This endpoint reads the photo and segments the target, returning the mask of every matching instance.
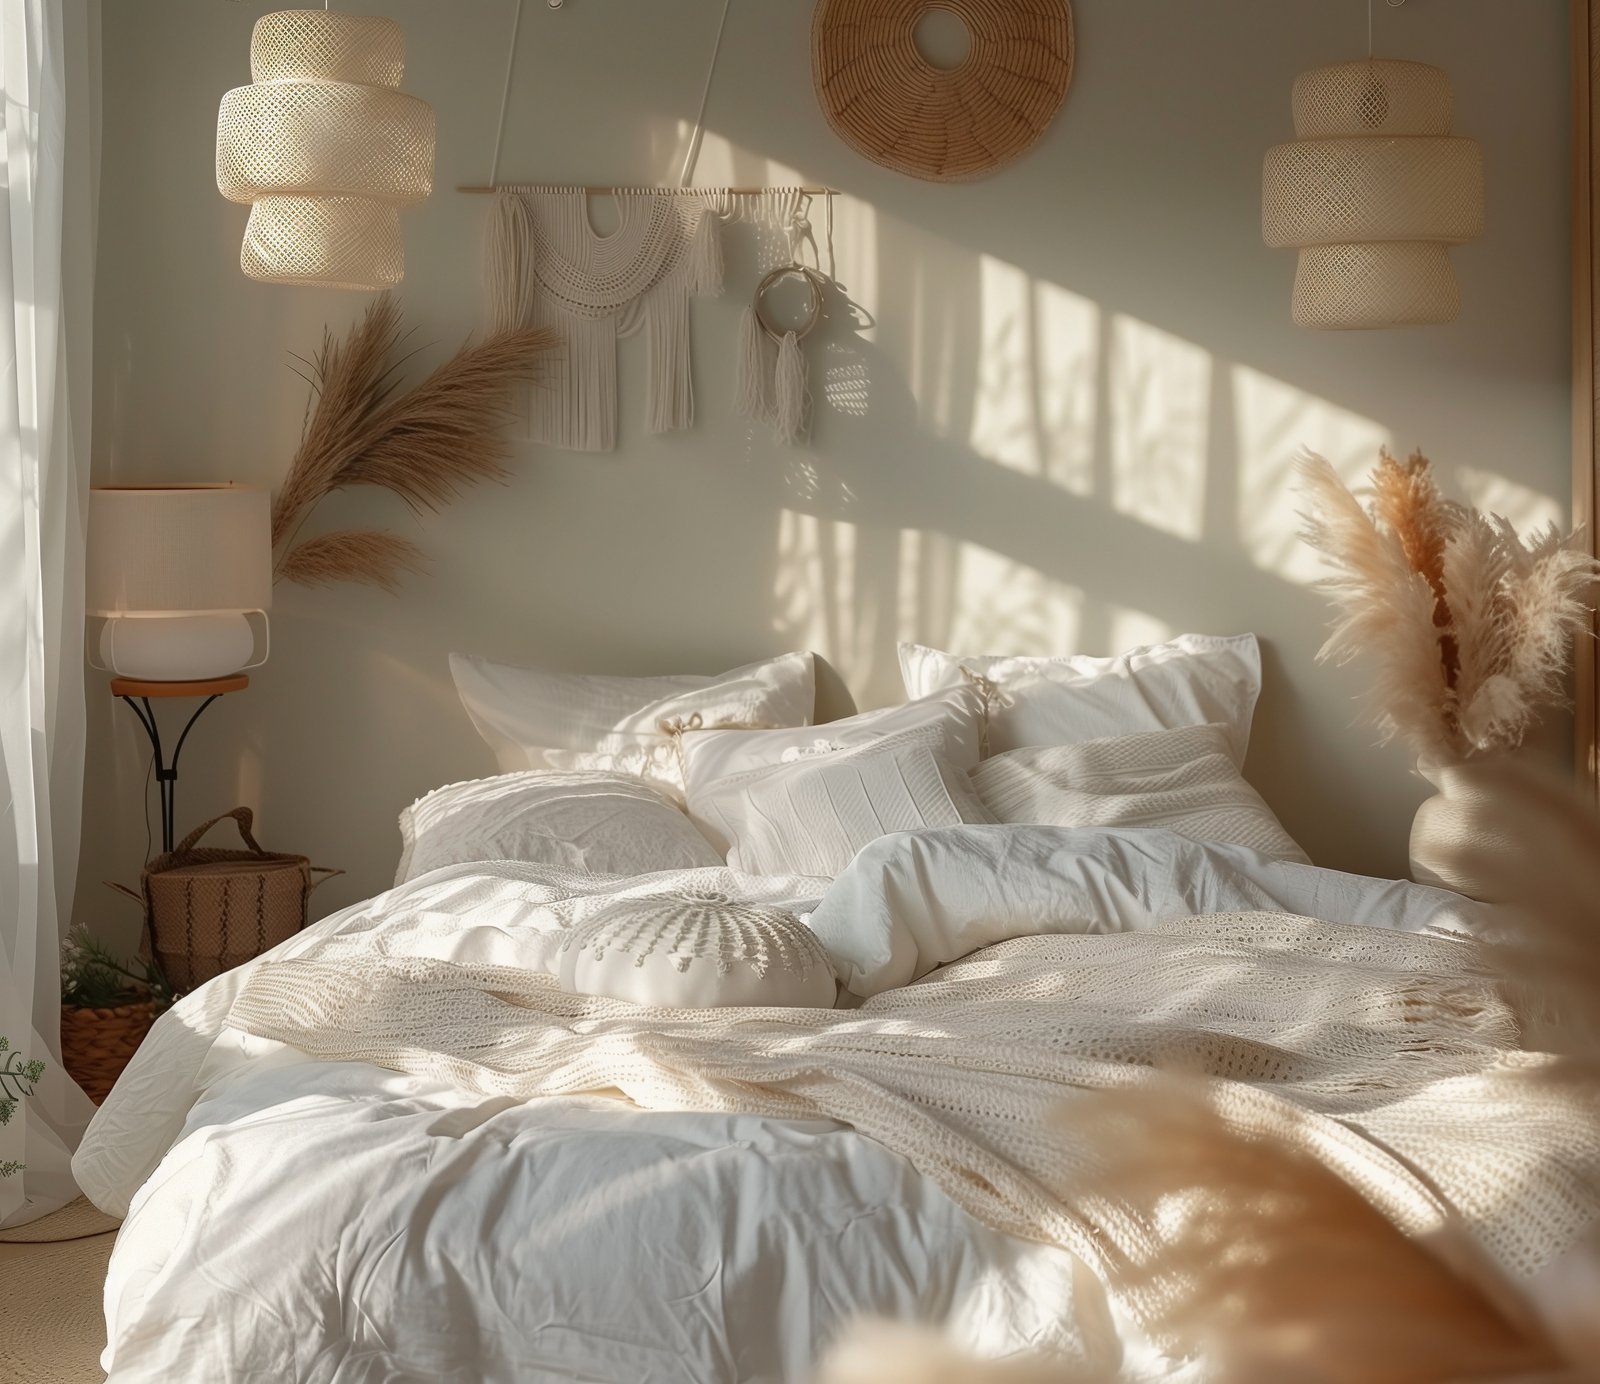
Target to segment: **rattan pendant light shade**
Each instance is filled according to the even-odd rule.
[[[401,281],[405,267],[397,208],[424,200],[431,193],[435,143],[435,115],[427,102],[397,90],[404,70],[404,32],[390,19],[317,10],[291,10],[268,14],[256,22],[251,41],[252,84],[229,91],[222,100],[218,121],[217,183],[225,198],[252,205],[240,259],[245,274],[263,281],[380,290]]]
[[[1381,328],[1450,322],[1459,313],[1459,291],[1447,249],[1481,235],[1485,207],[1481,150],[1475,141],[1451,136],[1452,94],[1448,76],[1440,69],[1418,63],[1371,59],[1308,71],[1297,78],[1292,96],[1297,140],[1268,150],[1263,173],[1263,236],[1269,246],[1300,250],[1291,315],[1298,325],[1327,329]]]

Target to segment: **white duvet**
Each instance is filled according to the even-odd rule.
[[[1184,1372],[1131,1332],[1074,1256],[981,1225],[889,1149],[834,1122],[642,1109],[605,1095],[517,1100],[469,1095],[443,1082],[356,1063],[320,1062],[227,1025],[233,1000],[255,969],[292,956],[415,956],[553,971],[562,929],[623,893],[666,892],[691,880],[808,914],[854,996],[875,994],[993,941],[1037,932],[1114,932],[1213,911],[1271,910],[1409,931],[1471,928],[1472,906],[1442,892],[1274,862],[1241,848],[1201,846],[1169,834],[1004,827],[893,837],[871,847],[837,880],[742,877],[724,869],[617,881],[510,863],[448,867],[327,919],[256,963],[218,978],[164,1016],[90,1128],[73,1166],[83,1188],[102,1209],[126,1216],[106,1282],[107,1368],[113,1381],[708,1381],[805,1380],[818,1351],[858,1314],[947,1322],[961,1341],[988,1356],[1039,1346],[1124,1364],[1134,1379]]]

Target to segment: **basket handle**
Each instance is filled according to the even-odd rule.
[[[334,877],[346,873],[341,869],[311,866],[307,868],[311,874],[319,874],[323,877],[311,881],[307,890],[307,896],[323,883]]]
[[[137,903],[142,909],[146,906],[143,896],[122,884],[104,880],[105,887],[125,896]]]
[[[172,854],[183,854],[193,849],[208,830],[226,818],[233,818],[236,822],[242,839],[249,849],[259,856],[265,856],[269,853],[262,849],[252,835],[253,809],[241,806],[211,819],[195,829],[178,844]]]

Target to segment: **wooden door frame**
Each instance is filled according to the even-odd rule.
[[[1572,0],[1573,108],[1573,412],[1573,523],[1582,526],[1590,552],[1597,552],[1597,469],[1600,465],[1600,375],[1596,374],[1600,359],[1600,318],[1595,295],[1600,276],[1600,179],[1596,175],[1595,156],[1600,147],[1600,0]],[[1578,781],[1586,793],[1600,798],[1600,707],[1600,639],[1579,640],[1575,660],[1575,747]],[[1600,633],[1594,613],[1590,615],[1590,635]]]

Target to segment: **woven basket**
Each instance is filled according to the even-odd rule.
[[[155,958],[174,989],[182,993],[286,940],[305,927],[309,898],[315,886],[343,871],[311,866],[306,856],[269,852],[260,847],[251,833],[253,812],[242,806],[202,824],[169,853],[154,858],[143,872],[141,894],[112,885],[143,904]],[[242,851],[198,846],[206,831],[228,817],[235,820],[247,849]]]
[[[61,1012],[61,1038],[63,1063],[68,1073],[96,1104],[103,1102],[157,1017],[157,1005],[150,1000],[102,1008],[64,1006]]]
[[[1017,159],[1042,137],[1064,101],[1072,75],[1074,43],[1070,0],[817,0],[812,29],[812,74],[819,105],[834,132],[866,159],[927,181],[961,181],[983,176]],[[937,68],[924,57],[914,37],[919,21],[936,8],[955,14],[971,36],[968,57],[953,69]]]

